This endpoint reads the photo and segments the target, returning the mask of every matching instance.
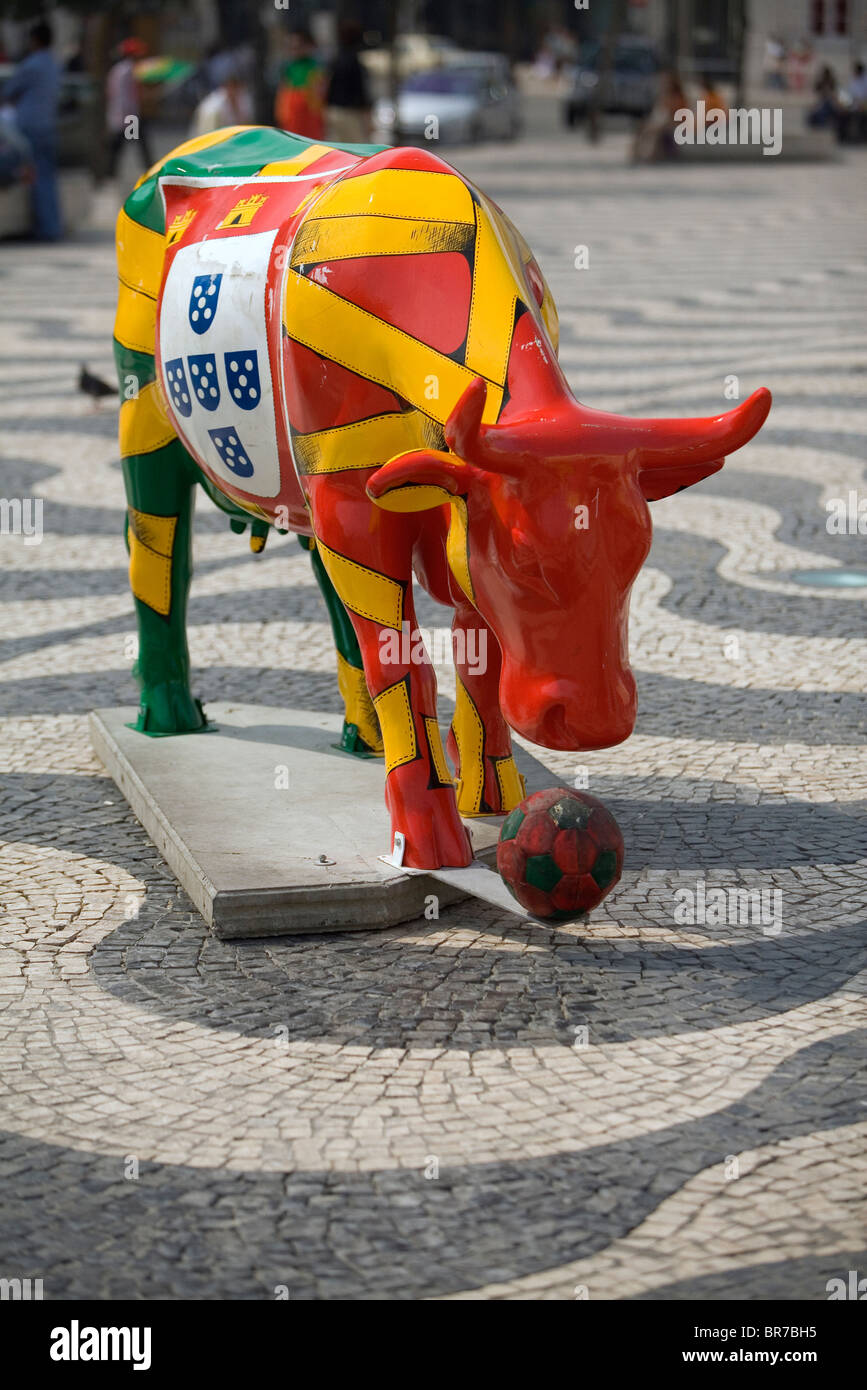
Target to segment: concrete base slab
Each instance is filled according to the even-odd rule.
[[[210,703],[207,710],[214,729],[203,734],[151,739],[126,726],[137,717],[135,707],[94,711],[89,718],[94,749],[178,880],[216,935],[227,938],[385,927],[422,915],[427,895],[436,894],[442,906],[466,896],[459,888],[422,873],[407,873],[381,862],[379,856],[390,849],[390,825],[384,802],[384,765],[382,759],[358,759],[335,749],[343,725],[339,715],[234,703]],[[502,816],[468,821],[478,859],[493,863]],[[558,784],[555,776],[519,747],[515,756],[530,791]]]

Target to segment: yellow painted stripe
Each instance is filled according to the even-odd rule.
[[[126,285],[156,299],[161,281],[164,251],[164,238],[158,233],[132,220],[122,208],[116,222],[116,239],[118,270],[121,280]]]
[[[559,316],[553,296],[546,282],[541,309],[542,318],[552,346],[556,354],[559,350]]]
[[[299,154],[289,159],[273,162],[265,165],[260,169],[257,177],[270,176],[290,176],[301,172],[307,167],[326,155],[337,153],[332,147],[324,144],[315,144]]]
[[[329,576],[340,598],[351,611],[383,626],[400,630],[403,618],[403,586],[394,580],[333,551],[317,537],[317,547]]]
[[[501,384],[505,383],[508,360],[514,323],[516,298],[527,298],[527,291],[513,264],[508,243],[483,206],[478,206],[472,294],[465,361],[473,371]]]
[[[327,191],[319,204],[319,215],[331,217],[368,215],[473,224],[474,220],[473,201],[468,188],[457,174],[417,170],[382,169],[375,172],[344,178]]]
[[[292,267],[313,262],[331,261],[359,257],[464,251],[472,237],[472,228],[465,223],[359,216],[351,218],[312,217],[303,224],[294,243],[291,262]]]
[[[355,725],[360,736],[372,751],[381,753],[383,749],[383,741],[363,669],[355,667],[344,658],[341,653],[337,651],[338,681],[339,691],[344,701],[346,722]]]
[[[495,764],[501,799],[501,811],[506,812],[511,810],[523,800],[526,793],[526,787],[525,780],[518,770],[512,755],[504,758],[495,759]]]
[[[437,719],[432,717],[424,717],[424,724],[428,742],[431,761],[439,782],[447,786],[452,785],[454,781],[446,761],[439,727]]]
[[[174,516],[164,516],[146,513],[129,506],[128,511],[131,531],[144,546],[162,556],[170,558],[173,550],[174,538],[178,518]]]
[[[427,510],[452,502],[452,494],[445,489],[435,484],[408,483],[402,486],[394,488],[375,499],[375,503],[384,510],[392,512],[407,513]]]
[[[126,457],[154,452],[176,438],[175,431],[169,420],[158,381],[154,381],[142,388],[137,398],[125,401],[121,405],[119,423],[119,439],[121,456]]]
[[[155,516],[129,508],[130,525],[128,534],[130,549],[129,575],[131,588],[135,598],[163,616],[169,615],[171,604],[171,584],[172,550],[178,517]]]
[[[160,171],[167,162],[223,143],[242,131],[263,128],[249,125],[239,125],[225,128],[190,139],[172,150],[150,167],[140,178],[135,185],[136,189]]]
[[[467,505],[465,499],[460,496],[451,500],[451,515],[447,541],[447,559],[451,570],[458,584],[471,602],[475,602],[474,590],[469,568],[469,551]]]
[[[374,704],[381,728],[385,746],[386,776],[397,767],[414,760],[418,754],[415,726],[408,691],[408,678],[404,678],[374,697]]]
[[[318,474],[364,468],[383,464],[396,454],[426,446],[435,447],[444,445],[440,428],[420,411],[392,412],[331,429],[293,436],[292,450],[300,471],[306,474]]]
[[[123,346],[153,356],[155,347],[156,300],[141,292],[130,288],[121,281],[118,290],[118,299],[114,330],[114,336]]]
[[[457,792],[457,804],[461,815],[479,815],[484,789],[484,731],[482,721],[474,704],[462,682],[458,679],[456,683],[456,706],[452,727],[458,747],[460,771]]]
[[[501,233],[506,243],[513,241],[519,253],[522,267],[535,259],[532,251],[525,239],[508,217],[487,200],[483,198],[484,206]],[[556,353],[559,345],[559,320],[556,305],[546,280],[537,264],[536,268],[541,278],[544,289],[542,303],[539,310],[544,325]],[[537,303],[534,295],[526,294],[526,301],[532,312],[536,313]],[[514,270],[519,274],[517,263],[513,262]]]
[[[326,358],[392,390],[436,420],[445,423],[451,411],[479,370],[470,370],[304,276],[290,271],[286,279],[283,320],[289,336]],[[483,419],[488,424],[496,420],[503,397],[502,388],[489,384]]]

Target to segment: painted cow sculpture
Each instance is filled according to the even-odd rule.
[[[765,390],[714,420],[631,420],[587,409],[575,401],[556,359],[557,315],[549,290],[527,244],[498,207],[443,161],[421,150],[323,146],[265,127],[220,131],[182,146],[139,182],[118,220],[119,295],[115,347],[123,397],[120,432],[127,497],[130,576],[139,626],[140,730],[151,735],[194,732],[206,723],[191,689],[185,623],[191,567],[191,514],[197,482],[261,550],[270,526],[304,537],[332,619],[346,713],[343,741],[348,752],[384,754],[391,827],[405,835],[405,864],[419,868],[467,864],[473,853],[461,817],[503,813],[522,800],[524,787],[512,757],[509,727],[548,749],[577,750],[611,746],[630,735],[636,715],[636,692],[626,653],[629,589],[650,548],[649,502],[705,478],[759,430],[770,404]],[[456,639],[457,702],[445,752],[439,735],[434,672],[418,642],[384,639],[416,632],[412,571],[434,598],[453,607]],[[487,663],[465,660],[486,637]]]

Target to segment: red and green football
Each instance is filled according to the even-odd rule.
[[[624,841],[618,823],[602,802],[589,794],[565,788],[553,788],[531,794],[509,813],[501,828],[497,853],[497,868],[509,892],[534,916],[547,921],[567,921],[594,910],[619,880],[623,867]]]

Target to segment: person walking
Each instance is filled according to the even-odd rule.
[[[226,127],[252,124],[254,111],[252,97],[242,77],[240,64],[224,67],[221,85],[204,97],[194,111],[190,133],[192,137],[199,137]]]
[[[344,21],[338,28],[338,51],[331,67],[327,90],[326,128],[328,141],[339,144],[365,143],[371,139],[371,103],[366,74],[359,57],[362,40],[362,32],[359,25],[352,21]]]
[[[3,90],[3,103],[14,106],[16,126],[30,146],[34,173],[32,191],[33,232],[37,240],[53,242],[62,239],[62,229],[57,178],[58,109],[61,73],[52,51],[53,34],[48,22],[38,21],[30,27],[28,53],[18,64]]]
[[[108,152],[108,177],[114,178],[119,156],[127,141],[136,145],[145,171],[153,164],[146,128],[142,120],[139,84],[136,75],[135,64],[147,55],[147,45],[140,39],[131,36],[120,43],[118,60],[110,68],[106,81],[106,117]]]
[[[280,128],[308,139],[322,140],[325,132],[323,106],[323,70],[315,55],[315,45],[309,30],[298,28],[289,33],[289,56],[281,71],[281,79],[275,102],[275,122]]]

